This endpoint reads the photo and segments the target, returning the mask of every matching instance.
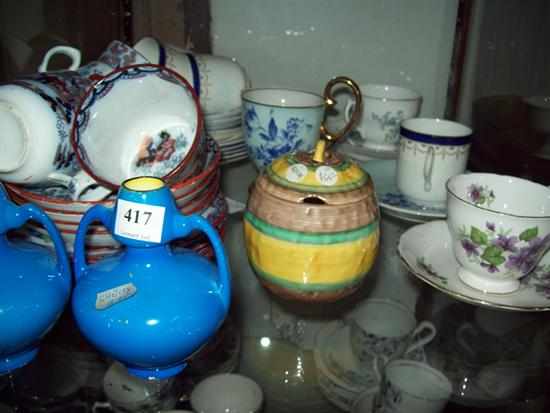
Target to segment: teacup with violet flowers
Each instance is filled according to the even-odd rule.
[[[550,244],[550,189],[542,185],[516,177],[485,173],[458,174],[447,181],[447,222],[452,238],[454,254],[460,265],[457,276],[469,286],[488,293],[510,293],[520,288],[520,280],[532,271],[546,252]]]

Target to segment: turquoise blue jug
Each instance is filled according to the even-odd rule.
[[[18,206],[10,201],[4,188],[0,183],[0,278],[1,282],[0,295],[0,376],[23,366],[32,360],[37,353],[40,340],[53,326],[61,314],[69,297],[71,288],[71,269],[63,240],[53,222],[40,208],[32,204]],[[26,242],[9,240],[5,234],[10,230],[20,227],[30,220],[38,222],[47,230],[55,247],[55,251]]]
[[[82,333],[95,347],[108,356],[125,364],[131,374],[148,379],[171,377],[184,369],[186,359],[202,346],[216,331],[227,315],[230,303],[230,270],[221,239],[215,229],[200,215],[185,216],[179,212],[169,188],[159,178],[140,177],[127,180],[121,186],[113,209],[97,205],[88,210],[80,222],[74,245],[74,267],[76,282],[72,300],[74,317]],[[90,224],[98,219],[126,249],[122,253],[90,265],[85,261],[85,236]],[[213,246],[217,266],[193,251],[174,252],[169,244],[172,240],[186,236],[196,230],[205,232]]]

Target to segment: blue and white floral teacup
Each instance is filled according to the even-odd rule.
[[[434,339],[436,332],[436,327],[428,321],[417,322],[412,310],[400,303],[389,299],[369,299],[362,302],[349,316],[347,321],[350,326],[350,343],[352,351],[360,362],[370,364],[373,358],[378,358],[385,363],[390,359],[402,357],[406,354],[410,357],[422,359],[424,354],[423,347]],[[419,355],[413,354],[416,350]]]
[[[0,141],[0,180],[14,183],[46,186],[51,184],[50,174],[57,173],[74,174],[80,169],[77,162],[69,139],[71,128],[79,101],[92,82],[75,71],[61,70],[55,72],[37,73],[26,75],[4,84],[0,85],[0,123],[2,127],[2,137]]]
[[[340,76],[332,79],[326,84],[323,96],[308,92],[288,89],[262,88],[245,90],[242,95],[243,107],[243,134],[250,158],[260,170],[276,159],[286,154],[299,151],[309,152],[313,149],[321,134],[330,144],[346,135],[357,124],[362,108],[362,99],[358,85],[352,80],[346,77]],[[330,131],[324,123],[326,109],[334,106],[336,102],[332,95],[332,89],[337,85],[342,85],[350,89],[358,103],[344,128],[334,133]]]
[[[424,363],[409,360],[397,359],[387,364],[383,373],[378,373],[382,379],[381,390],[377,402],[381,403],[377,407],[377,412],[408,413],[438,413],[443,411],[451,396],[453,388],[448,378],[441,372]]]
[[[95,83],[87,91],[78,108],[71,136],[71,143],[79,163],[84,171],[102,186],[115,189],[126,179],[137,176],[150,176],[161,177],[169,182],[175,179],[184,179],[183,173],[196,157],[202,135],[202,118],[198,103],[198,99],[191,86],[186,80],[170,69],[152,64],[129,65],[115,70]]]
[[[447,195],[445,185],[448,179],[465,171],[472,139],[472,130],[468,127],[456,122],[441,119],[421,118],[412,118],[402,122],[400,129],[400,140],[396,176],[396,183],[400,192],[410,200],[420,205],[435,208],[444,208]]]
[[[243,133],[250,157],[258,168],[262,169],[282,155],[300,150],[309,151],[313,149],[318,138],[325,111],[325,102],[322,96],[307,92],[285,89],[251,89],[244,92],[242,96],[243,104]]]
[[[447,182],[448,200],[447,204],[448,214],[447,222],[452,239],[454,254],[459,263],[458,277],[469,286],[488,293],[510,293],[520,288],[520,279],[526,276],[535,268],[550,246],[550,189],[544,186],[527,180],[509,176],[485,173],[458,174]]]

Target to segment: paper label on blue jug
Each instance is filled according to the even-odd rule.
[[[165,207],[138,203],[119,199],[117,203],[117,210],[115,222],[115,227],[114,231],[116,235],[141,241],[160,243],[161,241],[164,221]]]
[[[137,291],[137,289],[133,283],[127,283],[98,293],[97,292],[96,298],[96,302],[95,306],[97,310],[102,310],[110,307],[134,295]]]

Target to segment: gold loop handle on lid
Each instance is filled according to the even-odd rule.
[[[323,121],[320,128],[320,138],[314,152],[313,159],[318,162],[323,162],[325,149],[341,138],[346,135],[355,127],[359,120],[362,112],[363,105],[361,92],[359,87],[352,79],[345,76],[340,76],[332,79],[326,84],[323,94],[325,105],[325,113]],[[343,85],[350,88],[354,96],[355,102],[354,109],[347,124],[341,130],[333,132],[329,130],[326,124],[326,113],[337,103],[332,94],[332,90],[337,85]]]

